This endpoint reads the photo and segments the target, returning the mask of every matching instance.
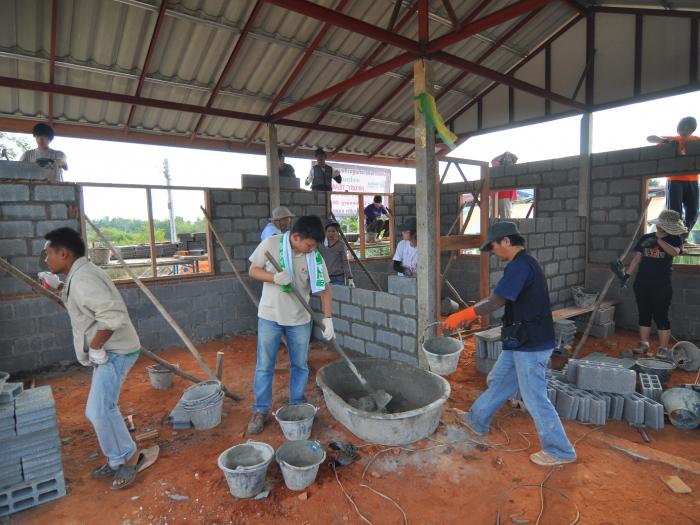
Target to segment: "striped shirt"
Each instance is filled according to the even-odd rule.
[[[37,148],[24,152],[20,159],[21,162],[37,163],[39,159],[63,160],[64,164],[63,168],[55,166],[45,168],[53,173],[49,180],[52,182],[63,182],[63,169],[67,170],[68,168],[66,156],[62,151],[54,150],[50,148],[43,150]]]

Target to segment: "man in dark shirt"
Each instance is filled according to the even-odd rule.
[[[365,216],[366,232],[373,233],[377,238],[383,231],[383,236],[387,237],[389,233],[388,228],[388,220],[383,220],[381,216],[389,216],[390,210],[382,204],[382,195],[375,195],[372,203],[365,207],[364,212]]]
[[[638,269],[633,288],[638,308],[640,341],[633,353],[647,355],[650,351],[650,339],[652,319],[656,322],[659,339],[659,348],[657,354],[666,357],[671,333],[668,313],[673,293],[671,281],[673,257],[678,255],[683,244],[682,236],[688,231],[677,211],[666,209],[660,213],[659,217],[649,222],[656,225],[656,232],[643,235],[639,240],[635,248],[635,254],[629,265],[627,273],[632,274]]]
[[[315,153],[317,164],[313,165],[305,182],[305,185],[311,185],[312,191],[332,191],[332,180],[335,180],[338,184],[342,183],[342,178],[338,170],[333,170],[331,166],[326,165],[326,152],[321,148],[316,148]]]
[[[555,345],[553,323],[546,280],[538,262],[525,251],[523,238],[513,222],[499,222],[488,227],[487,242],[481,247],[481,251],[492,251],[501,261],[508,261],[504,274],[489,298],[478,303],[474,306],[449,316],[444,323],[446,328],[453,330],[463,323],[475,320],[477,316],[487,314],[505,305],[501,338],[503,343],[503,349],[487,379],[488,388],[476,401],[465,415],[466,426],[474,433],[483,437],[488,431],[492,417],[507,400],[512,398],[519,389],[524,402],[535,423],[542,450],[530,456],[531,461],[542,466],[552,466],[574,462],[576,454],[566,435],[558,414],[547,396],[547,384],[545,372]]]
[[[284,150],[278,148],[278,159],[279,177],[295,177],[295,171],[293,167],[289,164],[285,163],[285,155]]]

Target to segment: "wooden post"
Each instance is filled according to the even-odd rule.
[[[224,360],[224,352],[218,351],[216,355],[216,361],[215,374],[219,381],[221,381],[222,380]]]
[[[269,123],[265,125],[265,141],[266,159],[267,173],[269,180],[269,195],[270,213],[274,209],[280,206],[280,186],[278,160],[278,155],[277,134],[275,125]]]
[[[578,195],[578,215],[581,217],[589,217],[591,178],[591,157],[592,135],[592,112],[586,112],[581,116],[580,132],[579,182]],[[589,236],[588,232],[589,228],[590,220],[586,220],[585,252],[587,260],[589,251]],[[584,272],[584,284],[588,286],[589,277],[588,264],[585,265]]]
[[[153,216],[152,197],[152,193],[150,188],[146,188],[147,200],[147,209],[149,224],[150,253],[151,255],[151,269],[153,277],[157,277],[157,251],[155,245],[155,236]]]
[[[426,119],[416,103],[414,109],[415,154],[416,162],[416,212],[418,247],[417,296],[418,334],[423,334],[427,327],[429,331],[428,336],[435,334],[435,327],[428,327],[437,320],[439,291],[438,259],[436,254],[439,249],[439,228],[436,216],[439,212],[439,174],[436,170],[434,129],[426,127]],[[433,92],[432,65],[430,61],[421,59],[414,63],[414,95]],[[419,353],[419,365],[426,368],[427,364],[423,354]]]
[[[488,165],[484,165],[481,169],[480,211],[480,233],[482,246],[486,242],[487,232],[489,225],[489,205],[490,197],[489,188],[490,182]],[[480,298],[487,298],[490,294],[490,267],[489,252],[480,252]],[[487,327],[490,323],[490,315],[482,316],[482,325]]]
[[[358,229],[360,245],[360,253],[362,259],[366,259],[366,235],[365,226],[364,203],[364,195],[362,194],[357,195],[358,201]]]

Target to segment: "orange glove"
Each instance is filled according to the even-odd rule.
[[[469,323],[475,320],[478,316],[474,307],[469,307],[469,308],[462,310],[447,317],[444,322],[445,327],[450,330],[454,330],[460,325],[464,323]]]

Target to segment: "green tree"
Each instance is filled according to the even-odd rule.
[[[3,132],[0,132],[0,154],[5,151],[10,160],[18,160],[23,153],[32,148],[28,140],[17,135]]]

